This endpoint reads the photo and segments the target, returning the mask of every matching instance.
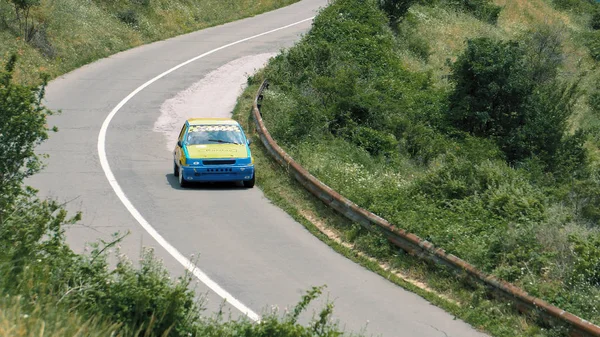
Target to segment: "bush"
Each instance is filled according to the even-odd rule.
[[[562,49],[563,40],[565,39],[565,31],[559,28],[545,24],[539,24],[528,30],[519,39],[526,52],[524,56],[526,62],[529,66],[532,79],[535,83],[545,83],[553,81],[556,77],[559,68],[562,64],[566,57]]]
[[[600,31],[595,31],[585,34],[585,44],[588,48],[590,53],[590,55],[594,60],[599,61],[600,61]]]
[[[573,11],[577,13],[588,13],[592,10],[596,0],[553,0],[554,7],[558,9],[563,10]]]
[[[541,37],[532,37],[528,49],[515,42],[498,42],[485,38],[470,40],[466,51],[461,55],[452,67],[452,77],[456,84],[450,100],[449,120],[458,128],[477,136],[492,139],[497,143],[506,155],[508,162],[515,163],[537,155],[546,164],[549,171],[558,171],[557,156],[570,153],[570,159],[577,159],[569,169],[580,168],[585,162],[585,152],[582,147],[581,136],[566,136],[569,118],[578,95],[578,83],[562,83],[554,78],[561,53],[556,50],[558,43],[554,37],[547,38]]]
[[[139,20],[138,13],[133,9],[129,9],[118,12],[116,15],[119,20],[128,25],[136,29],[139,25]]]
[[[569,240],[573,245],[573,250],[575,258],[575,262],[573,272],[573,276],[574,280],[587,283],[594,286],[600,286],[600,234],[596,233],[597,234],[591,234],[590,237],[586,238],[574,235],[570,236]]]
[[[592,113],[596,115],[598,117],[600,117],[600,80],[595,81],[595,90],[591,92],[588,98],[588,104]]]
[[[455,90],[450,98],[450,120],[459,128],[481,137],[506,137],[510,131],[516,129],[521,122],[521,116],[512,112],[518,112],[533,89],[533,83],[527,79],[529,74],[528,69],[522,57],[524,51],[517,42],[497,42],[487,38],[479,38],[468,41],[467,49],[459,57],[452,67],[452,78],[456,84]]]
[[[17,58],[13,54],[6,64],[4,71],[0,71],[0,224],[4,221],[6,214],[11,214],[13,202],[25,192],[21,187],[24,179],[39,171],[43,167],[40,157],[35,153],[34,148],[48,137],[48,129],[46,125],[46,118],[53,113],[41,104],[44,94],[45,82],[40,86],[25,86],[14,83],[13,74]]]
[[[31,14],[31,10],[41,4],[41,0],[8,0],[13,4],[20,31],[25,41],[29,42],[33,37],[36,32],[36,28],[35,23]]]
[[[398,142],[392,134],[382,132],[366,127],[358,127],[353,130],[350,136],[350,141],[369,152],[370,154],[375,156],[382,155],[387,157],[391,157],[396,155],[398,151]]]
[[[398,43],[408,49],[410,52],[424,61],[427,61],[432,51],[428,41],[418,35],[417,28],[417,23],[413,15],[407,15],[404,20],[397,28],[397,37]]]
[[[47,25],[43,24],[39,25],[37,30],[34,34],[30,42],[30,44],[41,52],[45,56],[49,58],[54,58],[56,54],[56,51],[50,40],[48,36],[47,29]]]
[[[450,0],[450,4],[457,8],[461,9],[471,14],[480,20],[486,22],[490,24],[496,24],[499,15],[502,9],[502,7],[494,5],[490,0]]]
[[[391,27],[394,28],[396,27],[398,22],[403,18],[412,4],[419,0],[377,0],[380,9],[385,12],[389,20]]]
[[[600,30],[600,4],[597,4],[594,8],[590,21],[590,27],[595,30]]]

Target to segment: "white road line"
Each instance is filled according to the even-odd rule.
[[[222,46],[202,54],[184,62],[162,73],[148,81],[133,91],[116,106],[105,119],[99,132],[97,149],[101,165],[108,181],[116,194],[130,213],[145,230],[171,255],[183,266],[218,295],[254,321],[260,321],[260,316],[242,303],[211,279],[173,246],[168,242],[149,224],[131,202],[121,188],[114,175],[110,167],[107,157],[105,145],[107,130],[112,119],[123,106],[132,98],[141,91],[156,81],[180,68],[193,62],[216,52],[235,45],[272,33],[312,20],[314,16],[282,27],[281,27],[233,42]]]

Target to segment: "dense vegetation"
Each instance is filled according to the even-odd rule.
[[[254,15],[293,3],[298,0],[199,0],[195,1],[183,0],[55,0],[51,1],[31,0],[0,0],[0,60],[6,61],[14,52],[22,55],[15,71],[15,79],[20,82],[37,83],[40,72],[48,73],[52,78],[98,59],[135,46]]]
[[[597,51],[599,3],[583,0],[545,1],[465,1],[419,0],[413,1],[337,0],[316,17],[312,31],[298,44],[273,59],[263,75],[271,81],[261,109],[270,132],[294,158],[325,183],[374,213],[495,275],[584,318],[600,325],[600,165],[600,116],[598,112],[600,92]],[[355,240],[369,240],[381,248],[371,251],[375,257],[384,258],[397,253],[385,241],[369,236],[354,236]]]

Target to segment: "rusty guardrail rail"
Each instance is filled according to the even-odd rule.
[[[569,329],[569,336],[576,337],[600,337],[600,327],[577,316],[550,304],[543,300],[532,296],[514,285],[484,273],[465,261],[441,249],[411,233],[396,227],[384,219],[360,207],[317,179],[295,161],[273,140],[264,124],[260,110],[260,102],[263,97],[262,93],[269,86],[266,79],[261,85],[254,100],[253,107],[253,118],[256,124],[257,131],[263,144],[274,159],[291,173],[307,189],[325,203],[350,219],[369,229],[383,232],[391,243],[409,253],[419,257],[448,267],[454,271],[462,274],[477,282],[484,284],[495,294],[505,298],[514,303],[517,309],[522,312],[538,314],[546,322],[566,325]]]

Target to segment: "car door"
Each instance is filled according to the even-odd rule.
[[[177,165],[178,165],[182,162],[183,150],[182,146],[179,145],[183,143],[187,129],[187,121],[183,126],[178,137],[177,144],[175,145],[174,156],[174,160]]]

